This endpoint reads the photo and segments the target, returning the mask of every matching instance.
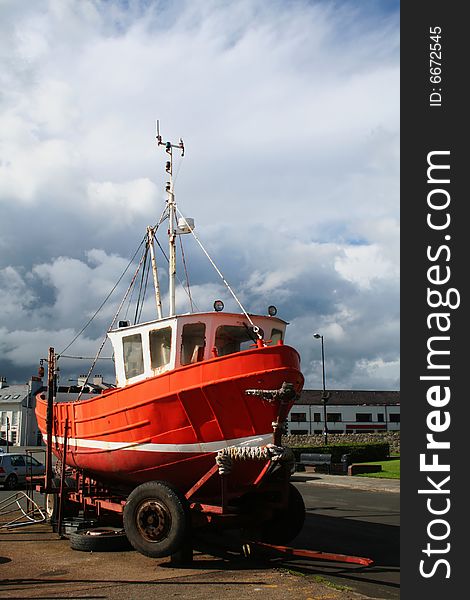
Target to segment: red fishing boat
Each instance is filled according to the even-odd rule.
[[[36,412],[40,430],[54,453],[78,473],[99,482],[114,494],[123,494],[124,526],[131,543],[144,554],[158,556],[174,553],[180,545],[191,508],[203,512],[227,513],[227,506],[247,506],[245,499],[272,487],[273,480],[283,481],[280,499],[276,499],[278,515],[281,499],[285,511],[300,503],[294,486],[286,486],[293,456],[280,443],[287,415],[303,385],[299,353],[284,343],[287,322],[276,316],[276,308],[270,305],[267,315],[248,314],[227,284],[241,310],[240,314],[223,312],[223,302],[214,302],[214,312],[175,314],[176,238],[189,232],[202,245],[195,233],[193,219],[179,218],[173,190],[173,152],[175,148],[184,153],[184,144],[163,143],[157,130],[158,144],[164,146],[168,155],[166,170],[169,175],[166,207],[159,224],[168,219],[169,249],[169,317],[163,317],[154,247],[156,226],[147,228],[146,250],[154,279],[157,319],[146,323],[115,322],[107,333],[113,347],[117,385],[87,399],[75,398],[71,401],[50,403],[52,392],[37,396]],[[290,536],[303,521],[303,502]],[[267,524],[274,513],[266,510],[263,519]]]

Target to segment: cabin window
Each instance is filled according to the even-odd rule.
[[[222,356],[248,349],[254,345],[255,345],[258,338],[252,327],[238,326],[232,326],[227,325],[216,328],[215,344],[218,356]],[[264,337],[264,333],[260,328],[259,332],[263,338]]]
[[[281,330],[277,329],[272,329],[271,338],[272,345],[276,345],[281,340],[283,340],[283,333]]]
[[[135,334],[133,335],[123,337],[123,350],[125,374],[127,379],[134,377],[143,373],[144,369],[142,345],[142,339],[140,334]]]
[[[154,330],[150,332],[150,347],[151,365],[152,369],[160,368],[166,365],[170,362],[171,350],[172,327],[167,327],[162,329]]]
[[[182,334],[181,357],[181,364],[184,365],[197,362],[203,360],[204,349],[205,345],[205,330],[206,328],[204,323],[190,323],[183,326]]]

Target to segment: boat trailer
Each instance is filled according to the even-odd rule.
[[[64,532],[65,526],[71,524],[82,508],[84,516],[90,513],[95,514],[99,522],[102,517],[111,513],[121,518],[127,501],[112,494],[98,483],[85,477],[81,473],[77,473],[80,489],[69,487],[74,477],[67,477],[68,484],[63,487],[53,488],[51,493],[57,496],[54,528],[60,538],[68,537]],[[247,538],[241,538],[239,548],[239,554],[247,559],[262,557],[289,559],[296,558],[354,564],[370,567],[374,562],[371,558],[299,548],[283,545],[267,543]],[[194,502],[189,505],[193,520],[199,527],[203,524],[215,526],[220,525],[224,528],[234,524],[241,516],[227,510],[225,505],[205,504]],[[193,540],[187,540],[180,550],[171,554],[171,562],[173,566],[185,565],[193,561]],[[209,479],[215,470],[212,468],[196,485],[200,487]],[[44,492],[44,487],[39,485],[36,490]],[[93,536],[93,528],[88,531]],[[74,505],[77,510],[70,510]],[[226,523],[220,523],[223,518]],[[87,523],[86,516],[83,521]],[[101,529],[106,533],[106,528]]]
[[[205,527],[209,531],[217,531],[236,528],[243,529],[251,526],[253,519],[231,503],[231,496],[228,490],[228,482],[231,460],[247,460],[266,459],[268,453],[273,454],[279,462],[284,454],[277,447],[267,447],[259,448],[226,449],[217,454],[215,463],[184,496],[191,516],[191,531],[177,551],[169,554],[173,566],[184,565],[192,562],[195,542],[203,534]],[[106,522],[111,514],[115,518],[122,519],[127,500],[125,496],[117,493],[78,470],[66,469],[63,460],[60,478],[54,478],[49,489],[42,485],[36,485],[36,490],[46,494],[46,506],[49,518],[54,520],[54,529],[61,538],[67,537],[64,531],[82,510],[85,525],[94,516],[100,521]],[[265,557],[286,559],[299,558],[320,561],[338,562],[370,566],[374,561],[370,558],[298,548],[256,540],[249,535],[240,537],[238,553],[245,558]],[[273,493],[279,497],[266,510],[275,511],[286,504],[285,494],[294,487],[287,482],[291,474],[285,464],[279,471],[283,476],[273,482],[263,482],[264,471],[260,475],[256,484],[261,493],[266,495]],[[217,472],[220,476],[221,482],[220,504],[198,501],[198,494]],[[193,532],[198,535],[194,541],[191,536]],[[92,527],[87,533],[95,535]],[[269,469],[271,463],[267,463],[265,471]],[[100,528],[105,535],[107,528]],[[154,515],[150,512],[150,522]]]
[[[122,534],[138,552],[153,558],[171,556],[174,565],[192,562],[194,534],[235,529],[242,532],[241,551],[245,558],[260,553],[358,564],[368,566],[374,562],[368,558],[327,553],[317,550],[294,549],[286,545],[300,533],[305,519],[305,507],[301,494],[290,481],[295,461],[292,450],[281,446],[281,437],[285,426],[289,403],[295,393],[292,384],[283,384],[280,390],[246,390],[247,395],[255,395],[268,402],[277,401],[279,406],[277,419],[273,423],[273,443],[265,446],[233,446],[224,448],[216,453],[214,463],[184,495],[164,481],[148,481],[134,487],[121,488],[98,481],[82,470],[67,466],[66,462],[69,428],[69,422],[65,420],[64,437],[60,446],[54,433],[53,405],[54,369],[49,368],[46,463],[46,470],[42,483],[37,483],[36,490],[46,495],[46,511],[59,536],[64,538],[64,524],[68,518],[76,518],[82,511],[84,523],[92,515],[102,522],[113,518],[123,524]],[[238,461],[261,461],[266,462],[245,494],[230,489],[230,476]],[[220,493],[207,492],[218,474],[220,482]],[[85,529],[77,532],[77,536],[93,536],[99,532]],[[74,549],[90,549],[91,543],[81,541]],[[53,474],[52,454],[53,443],[58,457]],[[53,349],[50,349],[50,363],[54,360]],[[106,534],[106,528],[100,528],[100,533]]]

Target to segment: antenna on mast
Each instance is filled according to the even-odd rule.
[[[160,134],[159,125],[159,120],[156,120],[156,138],[159,146],[160,145],[162,144],[162,139]]]
[[[184,157],[185,149],[183,140],[180,136],[179,144],[174,144],[170,142],[163,142],[162,137],[160,133],[160,126],[158,118],[156,121],[156,137],[158,145],[165,145],[165,150],[166,148],[167,153],[172,154],[172,149],[175,148],[181,150],[181,156]]]
[[[165,169],[169,176],[169,181],[167,181],[165,187],[167,194],[167,200],[169,220],[168,237],[169,235],[169,316],[173,316],[176,314],[175,305],[175,289],[176,267],[176,236],[179,232],[177,227],[176,216],[176,204],[174,195],[173,174],[173,149],[180,150],[183,158],[185,150],[182,138],[180,138],[179,144],[174,144],[170,141],[164,142],[160,133],[159,119],[156,122],[156,137],[158,146],[163,145],[167,154],[169,155],[169,160],[166,161]]]

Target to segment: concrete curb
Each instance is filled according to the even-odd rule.
[[[343,475],[328,475],[317,473],[296,473],[291,476],[291,482],[304,482],[310,484],[322,486],[343,487],[368,491],[377,491],[393,493],[400,493],[400,480],[359,477]]]

